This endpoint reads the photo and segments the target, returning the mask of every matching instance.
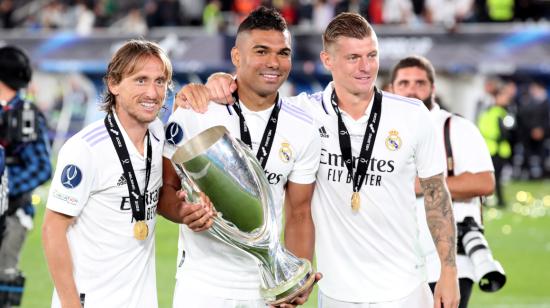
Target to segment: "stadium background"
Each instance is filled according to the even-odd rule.
[[[0,0],[0,12],[4,29],[0,29],[0,45],[15,44],[28,51],[36,71],[28,94],[47,115],[51,130],[53,162],[59,148],[65,140],[88,123],[101,117],[97,105],[103,88],[102,77],[112,53],[127,39],[141,37],[159,42],[170,55],[175,71],[176,90],[184,83],[203,81],[213,71],[231,71],[229,52],[234,40],[235,27],[243,13],[261,1],[104,1],[18,1]],[[461,16],[443,13],[443,7],[468,1],[425,0],[423,11],[417,14],[416,0],[393,1],[333,1],[269,1],[281,9],[292,25],[293,41],[293,70],[282,91],[286,94],[321,90],[331,78],[317,59],[321,44],[320,37],[324,22],[347,2],[347,9],[357,9],[370,19],[379,37],[381,70],[378,85],[383,86],[391,68],[399,59],[411,54],[424,55],[432,61],[437,70],[437,94],[443,105],[471,120],[475,119],[486,81],[495,78],[515,82],[521,92],[533,80],[541,81],[548,90],[550,83],[550,2],[546,0],[517,1],[513,16],[507,20],[478,16],[473,7]],[[470,307],[550,307],[550,182],[543,177],[529,181],[511,166],[506,174],[508,206],[504,209],[491,207],[485,210],[486,235],[496,258],[502,263],[508,275],[508,284],[496,294],[485,294],[476,289]],[[34,230],[25,245],[21,266],[28,279],[22,307],[48,307],[52,286],[47,270],[40,241],[40,230],[47,186],[37,191],[33,199],[38,209]],[[157,236],[157,277],[160,307],[169,307],[174,281],[177,227],[160,218]],[[383,9],[376,10],[376,4],[394,5],[398,1],[411,11],[396,22],[385,14]],[[141,16],[142,22],[126,27],[125,22],[133,15]],[[168,118],[174,93],[170,93],[162,119]],[[212,22],[207,13],[213,2],[219,5]],[[56,19],[45,14],[56,7],[62,16]],[[111,14],[103,14],[97,7],[110,8]],[[317,299],[313,296],[307,306],[313,307]],[[85,23],[91,11],[94,21]],[[11,1],[11,14],[4,14]],[[525,2],[528,9],[519,10]],[[172,12],[162,14],[163,8]]]

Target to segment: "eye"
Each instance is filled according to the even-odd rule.
[[[260,49],[255,52],[260,55],[264,55],[267,54],[267,51],[263,49]]]
[[[140,85],[145,84],[146,79],[142,77],[136,79],[136,83]]]
[[[166,84],[166,80],[162,78],[160,78],[155,81],[156,85],[160,86],[164,86]]]
[[[286,57],[289,57],[291,53],[291,52],[287,50],[284,50],[280,52],[279,55]]]

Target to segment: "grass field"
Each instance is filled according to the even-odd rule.
[[[475,288],[472,297],[470,307],[510,308],[515,307],[537,308],[550,307],[550,182],[509,183],[505,190],[510,204],[505,211],[491,208],[485,211],[486,236],[491,246],[495,258],[500,261],[506,272],[508,280],[504,288],[496,293],[484,293]],[[43,209],[39,205],[35,222],[35,228],[28,237],[21,261],[21,267],[27,278],[26,287],[22,307],[31,308],[49,307],[52,289],[52,284],[47,269],[42,249],[40,232]],[[157,233],[157,284],[159,296],[159,308],[170,307],[174,281],[175,262],[177,239],[177,226],[159,218]],[[316,295],[313,295],[305,307],[316,307]],[[47,192],[42,190],[39,194],[43,202]]]

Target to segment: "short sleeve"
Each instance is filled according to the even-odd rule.
[[[471,122],[463,118],[453,116],[451,119],[450,126],[451,144],[453,151],[453,155],[455,162],[455,174],[466,172],[476,173],[490,171],[494,171],[494,169],[488,148],[484,140],[476,126]]]
[[[426,108],[422,108],[417,123],[417,134],[418,138],[415,151],[415,160],[417,169],[417,173],[420,178],[427,178],[445,172],[446,168],[445,157],[443,142],[438,136],[441,136],[437,132],[437,128],[428,111]]]
[[[302,184],[309,184],[315,181],[317,172],[319,167],[321,150],[321,142],[317,130],[317,122],[314,120],[314,127],[309,131],[309,135],[307,141],[303,146],[301,153],[297,157],[292,171],[289,175],[288,180],[295,183]]]
[[[77,139],[71,139],[62,147],[59,153],[55,172],[51,182],[49,195],[47,203],[47,208],[54,211],[71,216],[78,216],[81,212],[86,204],[91,193],[95,175],[95,171],[92,154],[88,146]]]

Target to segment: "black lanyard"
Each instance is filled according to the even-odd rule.
[[[105,125],[110,136],[122,166],[125,178],[126,177],[133,218],[137,221],[144,220],[145,218],[145,198],[150,177],[152,156],[152,148],[148,129],[146,133],[147,141],[146,173],[145,186],[143,196],[140,192],[137,180],[131,162],[128,151],[123,138],[122,133],[117,124],[112,114],[113,113],[108,113],[104,120]]]
[[[350,175],[353,176],[353,191],[358,192],[363,183],[369,162],[371,158],[373,149],[381,114],[381,108],[382,94],[375,86],[374,91],[374,100],[372,110],[368,120],[362,144],[355,174],[353,174],[353,164],[350,135],[343,121],[340,110],[338,106],[338,98],[334,89],[331,98],[331,103],[338,117],[339,142],[343,159]]]
[[[273,109],[271,113],[270,118],[267,124],[256,156],[262,167],[264,170],[267,163],[268,158],[275,136],[280,108],[279,103],[279,94],[277,93]],[[246,144],[252,149],[252,145],[250,133],[248,128],[240,106],[238,95],[235,90],[233,95],[235,99],[233,106],[240,120],[240,132],[241,140]]]

